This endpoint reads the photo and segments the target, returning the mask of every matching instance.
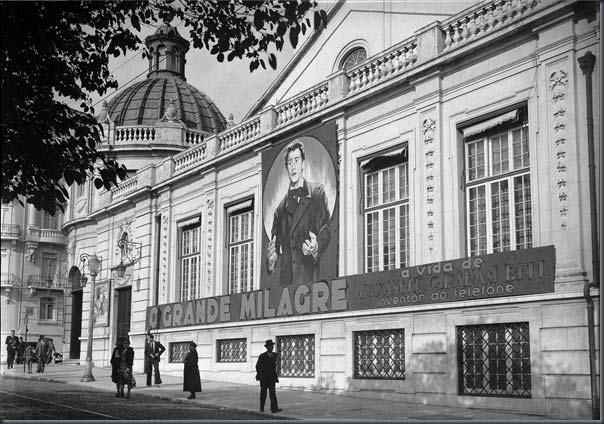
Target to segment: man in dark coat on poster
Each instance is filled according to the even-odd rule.
[[[186,399],[195,399],[195,392],[202,392],[200,376],[198,365],[198,356],[195,343],[191,341],[189,344],[189,351],[184,359],[183,384],[183,391],[191,393]]]
[[[161,354],[165,351],[165,347],[159,342],[155,342],[153,334],[148,334],[146,344],[145,342],[144,363],[144,371],[147,375],[146,383],[147,387],[151,387],[151,376],[154,372],[154,385],[159,386],[162,382],[159,370],[159,363]]]
[[[266,392],[269,391],[271,410],[272,413],[283,411],[278,407],[278,403],[275,391],[275,383],[279,382],[276,367],[279,354],[274,352],[273,353],[274,343],[270,338],[264,343],[267,351],[261,354],[258,359],[256,365],[256,380],[260,382],[260,411],[263,412],[266,399]]]
[[[19,346],[19,339],[15,334],[15,330],[11,330],[11,334],[7,337],[5,341],[7,353],[7,369],[14,368],[14,362],[16,353]]]
[[[284,160],[289,179],[289,185],[288,192],[279,204],[275,210],[271,235],[268,246],[266,260],[268,273],[272,274],[279,260],[280,270],[280,286],[286,286],[297,283],[319,280],[319,270],[320,260],[330,241],[330,219],[324,185],[308,182],[304,177],[305,154],[303,145],[300,141],[295,140],[287,146]]]

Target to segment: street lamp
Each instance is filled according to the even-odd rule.
[[[138,249],[137,250],[137,255],[133,258],[129,258],[130,260],[128,263],[124,264],[123,259],[123,254],[119,262],[121,263],[110,269],[116,271],[119,278],[123,278],[127,267],[135,264],[139,260],[140,256],[140,251],[142,247],[142,243],[129,241],[125,238],[121,238],[118,242],[117,247],[123,252],[127,252],[134,248]]]
[[[91,255],[84,253],[80,257],[80,262],[82,265],[82,269],[84,272],[84,267],[87,263],[92,282],[91,285],[90,306],[88,328],[88,337],[85,372],[81,380],[83,382],[95,381],[92,372],[92,353],[93,331],[93,323],[94,313],[93,309],[94,301],[95,279],[101,267],[101,259],[95,254]],[[84,274],[80,280],[82,287],[86,286],[87,279]]]

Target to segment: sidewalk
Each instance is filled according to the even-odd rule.
[[[202,380],[203,393],[198,393],[195,400],[186,400],[188,393],[182,392],[182,377],[162,375],[163,384],[159,387],[145,387],[146,378],[145,374],[135,373],[137,387],[132,390],[132,397],[142,394],[168,400],[197,403],[201,405],[255,413],[276,418],[283,417],[299,419],[340,419],[365,421],[372,420],[504,420],[542,420],[546,417],[509,412],[453,407],[445,407],[362,397],[351,395],[338,395],[320,392],[281,389],[277,384],[277,394],[280,407],[284,410],[277,415],[259,412],[259,388],[254,385],[245,385]],[[93,368],[93,374],[96,380],[92,382],[80,382],[85,367],[73,364],[50,364],[44,374],[24,374],[22,365],[16,365],[14,369],[7,370],[3,364],[1,372],[2,378],[22,378],[66,383],[85,386],[100,390],[115,391],[115,386],[111,381],[111,368]],[[267,398],[266,410],[268,411],[270,402]]]

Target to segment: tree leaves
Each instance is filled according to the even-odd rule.
[[[3,48],[3,59],[0,63],[0,93],[2,102],[0,133],[2,144],[2,201],[24,200],[52,214],[61,209],[69,197],[68,186],[92,180],[95,187],[109,189],[127,176],[126,168],[96,149],[101,141],[102,128],[95,119],[90,94],[95,92],[101,95],[119,86],[109,71],[109,59],[138,49],[147,54],[137,33],[143,25],[157,24],[157,19],[180,18],[188,29],[194,47],[207,49],[220,62],[237,58],[249,61],[250,72],[269,66],[276,70],[277,59],[271,48],[282,51],[285,36],[294,48],[299,44],[299,32],[305,33],[311,24],[307,14],[312,11],[314,30],[319,30],[327,24],[327,14],[322,10],[314,10],[317,6],[315,0],[215,0],[193,1],[154,0],[156,1],[60,2],[0,2],[0,41]]]

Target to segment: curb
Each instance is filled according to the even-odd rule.
[[[193,401],[187,399],[172,397],[167,395],[157,394],[140,393],[140,395],[152,398],[174,402],[183,403],[190,403],[198,405],[205,408],[209,408],[219,410],[225,410],[253,415],[265,418],[268,416],[274,417],[276,419],[296,420],[297,418],[282,415],[270,414],[257,411],[239,408],[234,408],[208,403]],[[66,381],[52,378],[35,375],[17,375],[2,373],[0,377],[9,379],[30,380],[54,383],[65,384],[74,384]],[[113,387],[111,390],[104,388],[95,388],[94,389],[104,391],[113,391]]]

